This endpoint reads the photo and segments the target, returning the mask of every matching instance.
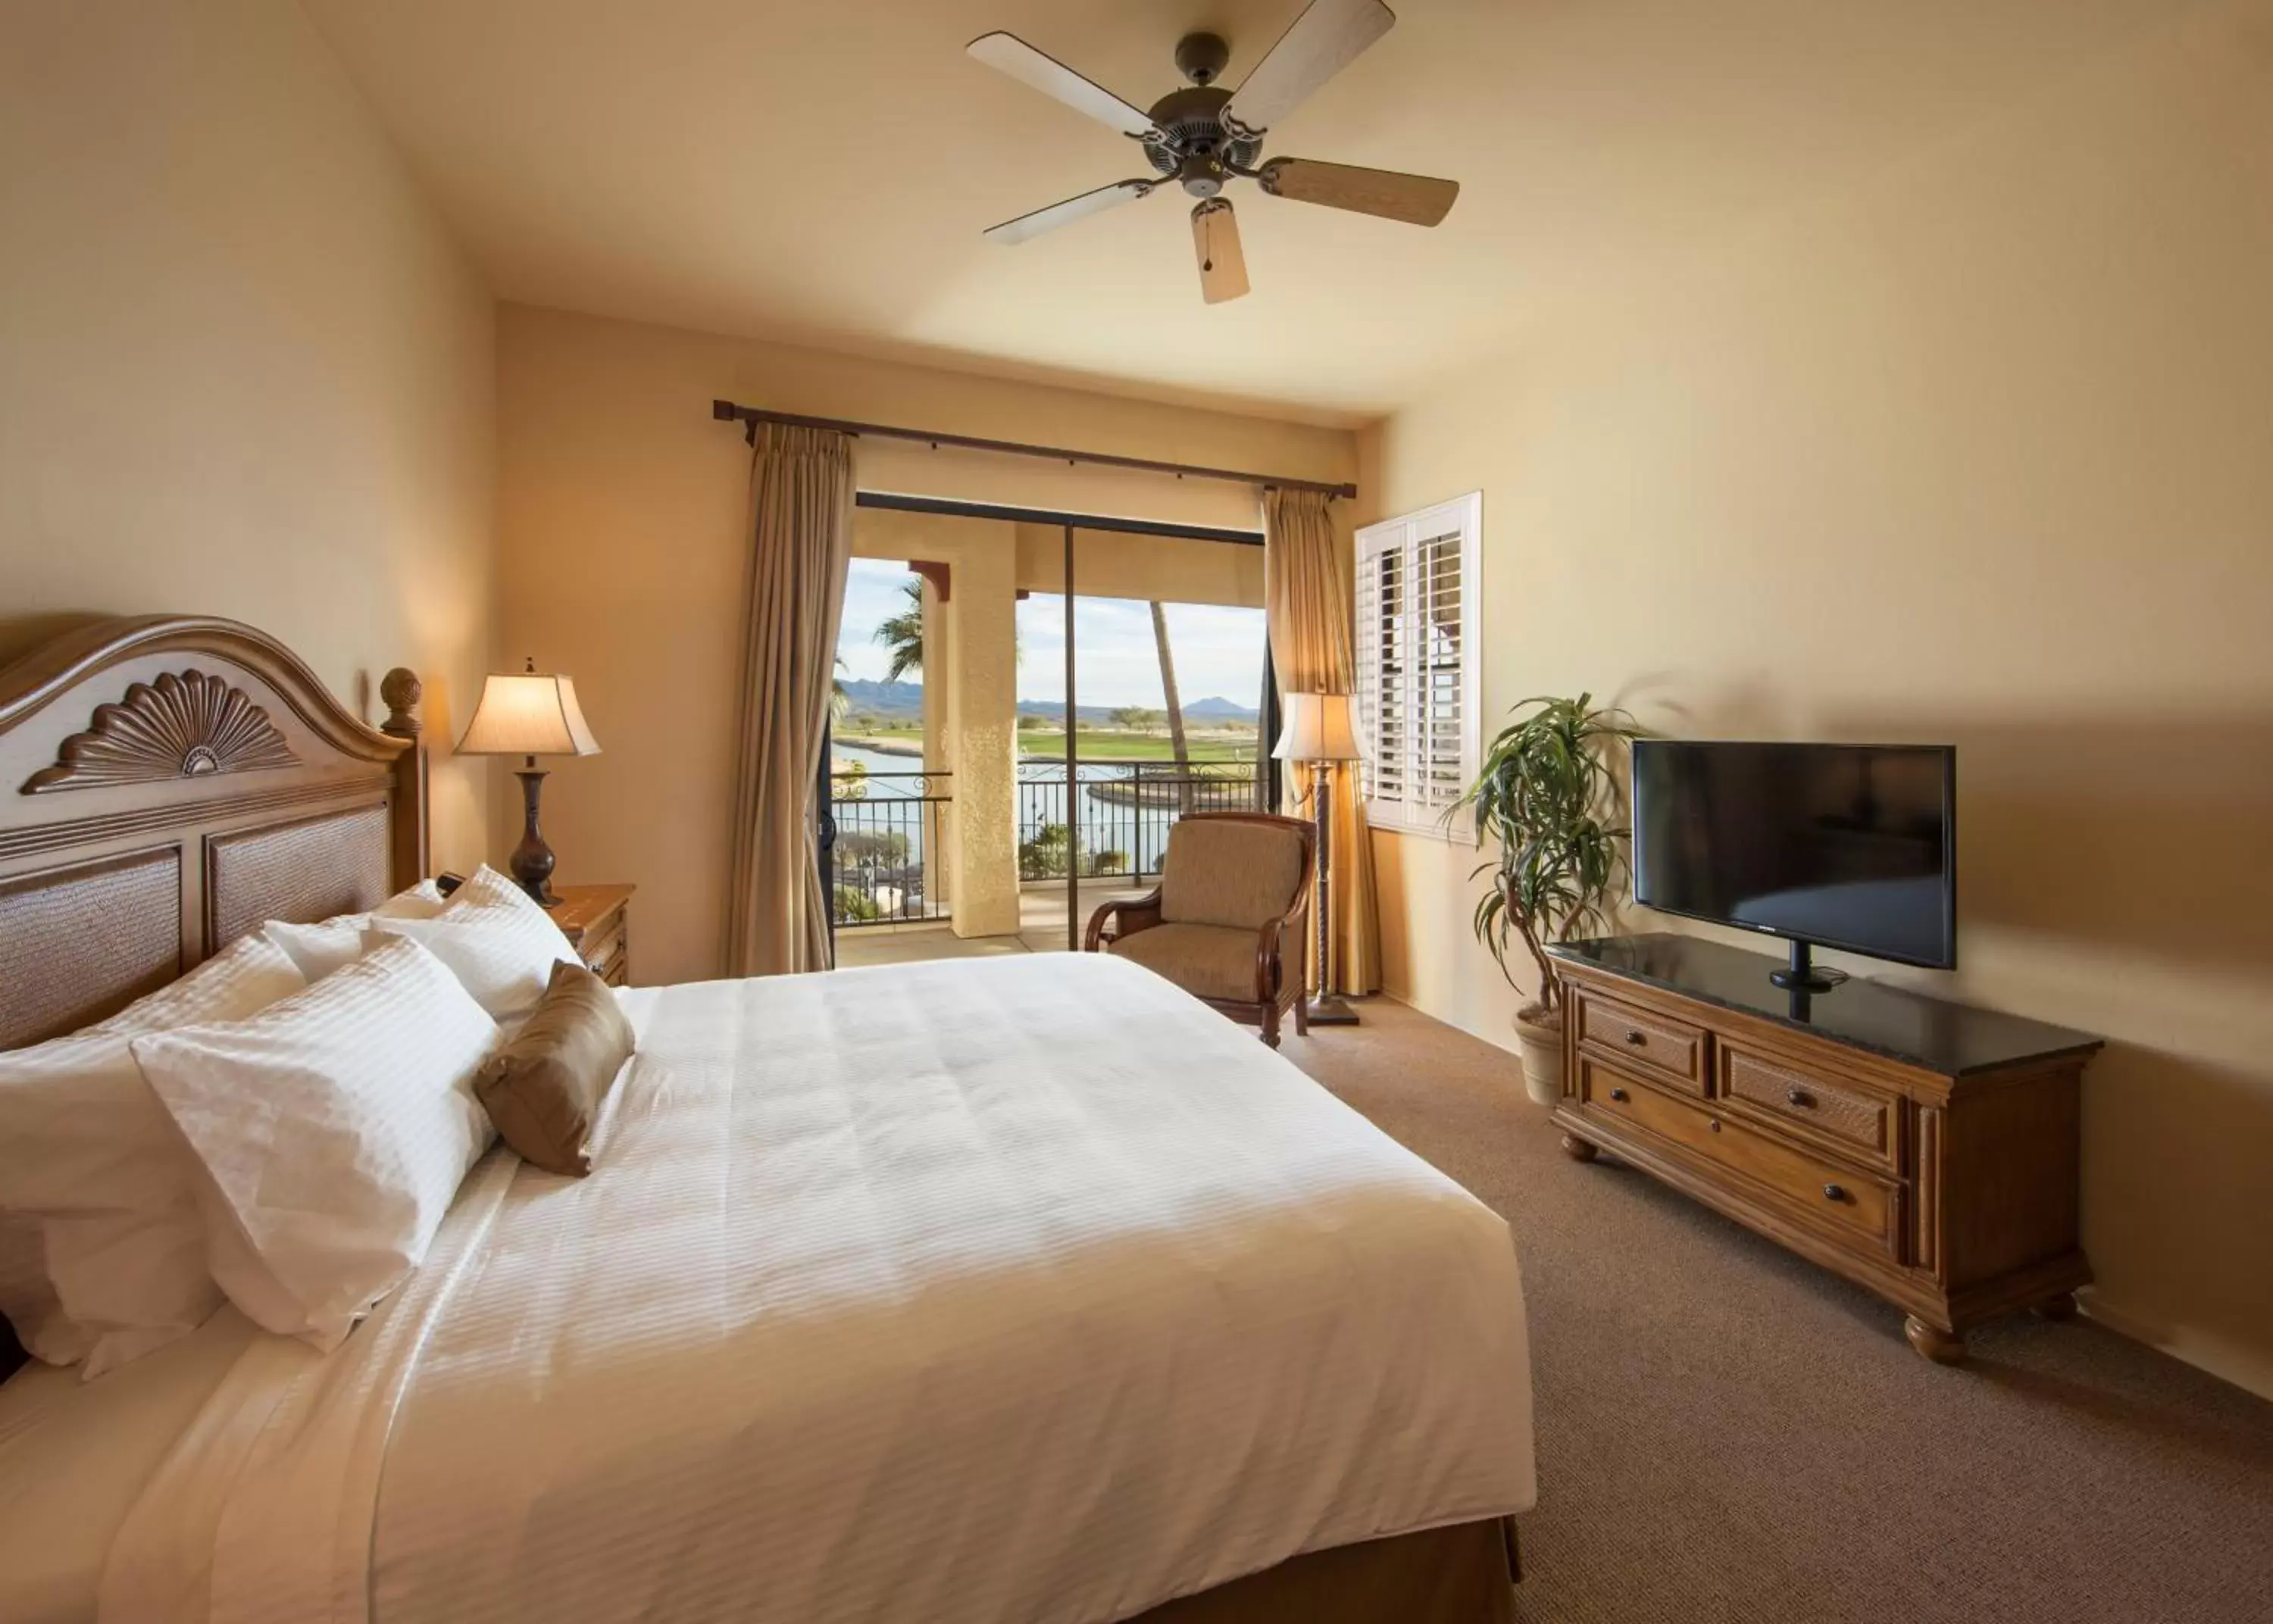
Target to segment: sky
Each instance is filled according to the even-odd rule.
[[[1076,599],[1076,700],[1083,706],[1161,707],[1165,704],[1149,609],[1144,601],[1082,596]],[[1264,655],[1264,612],[1258,609],[1170,603],[1166,610],[1180,694],[1185,704],[1219,696],[1250,708],[1259,700]],[[887,652],[873,640],[876,625],[903,607],[902,584],[911,577],[901,564],[856,558],[851,563],[838,648],[846,677],[881,681],[886,673]],[[1062,700],[1064,625],[1062,596],[1037,593],[1016,604],[1020,658],[1016,692],[1020,700]]]

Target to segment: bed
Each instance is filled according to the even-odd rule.
[[[1219,1016],[1140,969],[1102,955],[1040,955],[627,992],[639,1050],[611,1093],[589,1179],[546,1174],[496,1147],[468,1175],[422,1264],[332,1353],[255,1329],[226,1306],[191,1336],[92,1381],[34,1365],[0,1390],[0,1616],[37,1620],[875,1619],[1201,1624],[1294,1617],[1479,1623],[1508,1616],[1515,1516],[1534,1500],[1527,1348],[1515,1256],[1498,1218]],[[81,626],[0,676],[0,1049],[99,1020],[268,918],[310,920],[373,904],[424,872],[423,775],[404,676],[386,731],[348,715],[289,650],[227,622],[146,618]],[[225,715],[224,751],[191,735]]]

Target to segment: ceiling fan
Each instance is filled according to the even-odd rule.
[[[1230,57],[1227,41],[1208,32],[1188,34],[1175,46],[1174,64],[1189,83],[1142,110],[1005,31],[986,34],[967,46],[969,55],[1138,141],[1155,175],[1115,183],[991,227],[984,235],[999,243],[1017,243],[1067,223],[1145,196],[1173,181],[1198,200],[1190,216],[1204,297],[1210,304],[1243,296],[1249,286],[1232,203],[1220,193],[1231,179],[1254,179],[1267,194],[1433,228],[1445,217],[1459,192],[1454,181],[1291,157],[1262,158],[1265,134],[1393,26],[1395,16],[1381,0],[1313,0],[1235,92],[1213,83]]]

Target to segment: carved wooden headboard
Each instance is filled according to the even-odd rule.
[[[0,671],[0,1051],[36,1042],[112,1014],[270,918],[311,920],[369,908],[424,874],[426,864],[424,752],[416,747],[416,678],[391,672],[383,692],[394,712],[382,731],[350,714],[295,654],[253,627],[212,617],[147,617],[100,620],[59,636]]]

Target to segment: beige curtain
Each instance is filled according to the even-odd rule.
[[[760,976],[829,969],[829,899],[818,873],[816,785],[851,541],[855,487],[850,440],[841,433],[761,423],[755,428],[751,481],[753,547],[747,580],[725,961],[730,977]]]
[[[1352,604],[1345,587],[1339,548],[1323,492],[1268,490],[1264,494],[1265,596],[1269,639],[1279,692],[1350,693],[1353,690]],[[1371,849],[1354,763],[1335,772],[1330,830],[1332,902],[1336,992],[1370,993],[1379,988],[1379,943]],[[1309,768],[1290,766],[1284,810],[1295,812]]]

